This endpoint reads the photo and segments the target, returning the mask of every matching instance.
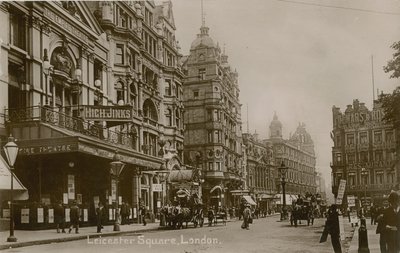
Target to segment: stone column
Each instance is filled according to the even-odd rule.
[[[153,179],[154,175],[153,174],[149,174],[149,187],[150,185],[149,192],[149,210],[150,208],[149,212],[152,214],[154,214],[154,207],[155,209],[153,201],[154,197],[153,192]],[[153,221],[153,215],[150,216]]]

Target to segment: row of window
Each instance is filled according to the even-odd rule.
[[[350,172],[348,173],[347,184],[350,185],[362,185],[375,184],[394,183],[395,181],[395,173],[393,172],[375,171],[374,180],[375,181],[371,182],[371,176],[368,172],[365,177],[362,173]],[[337,186],[342,177],[342,173],[337,173],[336,176],[337,182]]]
[[[228,116],[228,115],[221,110],[215,109],[208,109],[207,112],[207,117],[208,121],[213,121],[224,122],[224,126],[225,126],[231,131],[235,133],[236,131],[236,125]]]
[[[310,164],[315,164],[315,158],[300,151],[296,149],[292,148],[288,146],[283,145],[283,152],[290,157],[303,162]]]
[[[182,98],[183,98],[183,91],[181,87],[177,83],[173,82],[169,79],[166,79],[165,82],[165,95],[168,96],[174,96],[179,99]]]
[[[351,164],[357,162],[357,161],[361,162],[378,161],[393,161],[395,158],[395,152],[390,150],[386,150],[386,152],[385,152],[381,150],[378,150],[370,154],[370,152],[364,151],[357,153],[350,153],[346,154],[347,158],[347,163]],[[336,153],[335,156],[335,161],[337,162],[341,162],[342,160],[342,154],[340,153]]]
[[[173,118],[175,118],[175,125],[177,128],[181,128],[181,124],[183,121],[182,122],[181,117],[182,113],[181,115],[180,109],[177,109],[176,108],[174,116],[171,109],[168,109],[167,108],[165,118],[166,116],[166,122],[167,126],[174,126],[173,123]]]
[[[367,131],[358,133],[359,134],[352,133],[346,134],[346,145],[363,144],[368,144],[370,139],[373,143],[392,142],[394,142],[394,134],[392,130],[382,131],[384,130],[376,130],[369,136],[368,132]],[[337,146],[341,146],[341,137],[340,135],[336,137],[336,141],[335,145]]]

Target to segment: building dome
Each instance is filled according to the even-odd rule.
[[[282,138],[282,123],[279,121],[277,116],[275,112],[273,118],[273,119],[270,124],[270,137],[273,138]]]
[[[202,26],[200,29],[201,33],[197,35],[197,38],[192,42],[191,46],[191,50],[193,50],[200,46],[205,47],[212,47],[212,48],[216,47],[214,42],[211,37],[210,38],[208,33],[209,29],[210,28]]]

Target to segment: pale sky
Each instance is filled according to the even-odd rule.
[[[291,1],[269,0],[204,0],[205,21],[210,30],[210,36],[225,50],[231,67],[239,72],[240,100],[242,107],[243,132],[247,129],[247,104],[249,109],[249,126],[251,134],[257,131],[261,138],[267,138],[269,125],[275,110],[284,126],[283,133],[285,138],[294,132],[299,122],[304,122],[314,141],[317,160],[317,170],[323,173],[328,185],[331,181],[330,176],[331,148],[333,144],[330,138],[332,127],[332,106],[336,105],[343,110],[357,98],[371,109],[372,105],[372,93],[371,54],[374,58],[375,89],[391,92],[396,86],[400,85],[400,80],[389,79],[389,74],[384,73],[383,67],[392,56],[393,51],[390,47],[394,42],[400,40],[400,0],[354,0],[348,1],[334,0],[295,0]],[[201,0],[172,0],[176,29],[176,36],[180,43],[182,55],[188,55],[191,42],[195,39],[201,25]],[[358,11],[354,9],[361,9],[367,11]],[[324,5],[333,7],[316,6]]]

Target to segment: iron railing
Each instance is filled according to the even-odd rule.
[[[99,123],[85,121],[85,120],[65,114],[66,113],[55,111],[52,107],[36,106],[32,107],[13,109],[5,109],[5,118],[7,123],[18,123],[38,121],[78,133],[87,136],[101,140],[108,143],[122,145],[132,149],[136,149],[135,145],[137,136],[134,136],[128,133],[110,130]]]

